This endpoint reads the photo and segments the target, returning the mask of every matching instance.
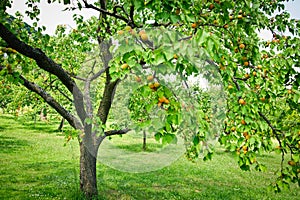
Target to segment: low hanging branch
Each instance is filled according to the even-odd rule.
[[[19,76],[23,85],[28,89],[33,92],[34,92],[40,96],[52,107],[62,116],[68,121],[70,125],[76,129],[82,129],[82,126],[78,119],[70,113],[55,100],[51,95],[44,91],[41,87],[34,83],[29,81],[22,76]]]
[[[106,131],[105,134],[106,138],[107,136],[120,135],[128,133],[128,132],[132,130],[128,128],[120,130],[116,130]]]
[[[45,55],[45,54],[41,49],[35,48],[21,41],[10,31],[0,22],[0,36],[8,45],[10,47],[16,50],[23,55],[30,58],[34,59],[39,67],[44,70],[58,77],[58,78],[67,88],[73,95],[75,104],[76,110],[80,118],[82,123],[83,123],[86,117],[86,112],[84,108],[83,95],[79,89],[75,82],[61,66]]]

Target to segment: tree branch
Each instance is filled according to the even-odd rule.
[[[39,67],[44,70],[58,77],[61,82],[66,86],[69,91],[73,94],[75,105],[76,111],[83,123],[86,117],[86,112],[84,108],[83,97],[82,93],[76,84],[73,80],[68,74],[61,66],[45,55],[45,54],[41,49],[35,48],[21,41],[10,31],[0,22],[0,36],[8,45],[10,47],[16,50],[20,53],[27,57],[34,59]]]
[[[119,130],[115,130],[107,131],[105,133],[106,138],[108,136],[116,135],[120,135],[128,133],[128,132],[132,130],[127,128],[125,129]]]
[[[78,119],[70,113],[55,100],[51,95],[44,91],[41,87],[34,83],[27,80],[27,79],[20,75],[19,77],[22,81],[22,83],[26,88],[42,97],[45,101],[46,102],[53,108],[62,116],[68,121],[70,125],[76,129],[82,129],[82,125]]]
[[[117,18],[122,20],[128,24],[131,24],[129,19],[126,18],[114,12],[112,13],[102,8],[100,8],[88,3],[87,0],[83,0],[85,7],[88,8],[93,9],[97,11],[113,17]]]

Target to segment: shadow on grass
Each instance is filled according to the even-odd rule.
[[[17,151],[22,149],[22,148],[30,145],[30,143],[26,140],[21,140],[14,137],[1,136],[0,134],[0,153],[13,153]]]

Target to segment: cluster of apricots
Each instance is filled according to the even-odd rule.
[[[165,104],[169,104],[170,103],[169,99],[168,99],[164,96],[160,97],[158,100],[158,105],[157,103],[158,107],[162,107],[164,103]]]

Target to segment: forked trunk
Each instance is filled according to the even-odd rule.
[[[87,198],[88,199],[97,199],[98,192],[97,190],[96,169],[97,154],[97,150],[93,150],[93,148],[88,148],[82,141],[80,144],[80,188],[81,190]]]

